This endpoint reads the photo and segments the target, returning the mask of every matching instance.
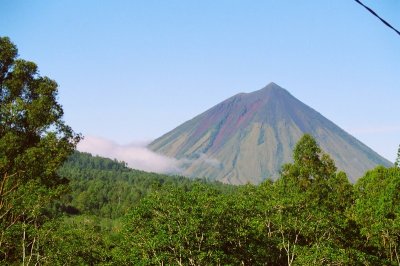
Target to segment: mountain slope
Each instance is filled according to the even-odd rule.
[[[258,183],[268,177],[276,177],[283,163],[291,162],[293,146],[305,132],[314,136],[323,150],[331,155],[339,169],[345,171],[353,181],[359,177],[367,170],[379,165],[390,165],[390,162],[385,159],[314,110],[295,98],[288,92],[272,82],[263,89],[250,93],[240,93],[218,104],[205,112],[186,122],[151,143],[148,147],[154,151],[182,160],[183,175],[210,178],[233,184]]]

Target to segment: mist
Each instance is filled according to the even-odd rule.
[[[151,172],[170,174],[178,174],[182,172],[179,166],[179,161],[173,158],[158,154],[152,151],[146,147],[147,143],[142,141],[124,145],[122,145],[107,139],[93,136],[86,136],[78,145],[77,149],[82,152],[87,152],[96,155],[126,162],[130,168]]]

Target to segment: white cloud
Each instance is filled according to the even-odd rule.
[[[77,149],[82,152],[87,152],[92,154],[119,160],[127,163],[129,167],[136,169],[152,172],[163,173],[180,173],[179,160],[158,154],[150,150],[146,146],[147,143],[141,142],[125,145],[121,145],[109,140],[102,138],[91,136],[86,136],[78,145]]]

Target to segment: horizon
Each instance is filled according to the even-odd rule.
[[[9,37],[19,50],[19,57],[36,63],[41,74],[55,80],[59,85],[59,102],[63,105],[65,122],[88,139],[103,139],[105,146],[113,142],[113,151],[120,149],[122,154],[128,152],[122,147],[139,148],[144,145],[131,144],[155,139],[227,98],[242,92],[246,93],[259,90],[272,81],[393,163],[400,143],[400,119],[397,113],[400,96],[400,37],[353,1],[336,1],[330,4],[314,1],[298,4],[288,1],[258,1],[247,3],[243,1],[197,2],[174,1],[166,2],[149,1],[143,2],[120,1],[111,3],[95,1],[76,2],[64,1],[47,1],[33,2],[0,0],[0,35]],[[377,2],[363,1],[396,28],[400,28],[400,3],[396,1]],[[141,150],[137,156],[150,156],[151,160],[159,160]],[[91,149],[101,145],[97,142]]]

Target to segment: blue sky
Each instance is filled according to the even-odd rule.
[[[303,102],[315,109],[388,159],[394,162],[400,139],[400,37],[352,0],[324,1],[258,1],[218,0],[186,1],[180,0],[158,1],[50,0],[44,1],[0,0],[0,36],[8,36],[18,46],[20,57],[37,63],[41,74],[56,80],[59,85],[59,101],[63,104],[66,122],[83,135],[104,138],[120,144],[135,143],[154,139],[232,95],[257,90],[271,82],[277,83]],[[394,26],[400,28],[400,0],[373,1],[363,1]]]

